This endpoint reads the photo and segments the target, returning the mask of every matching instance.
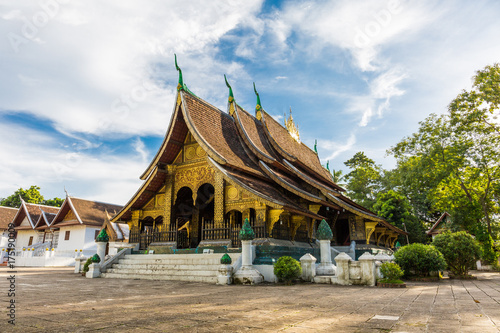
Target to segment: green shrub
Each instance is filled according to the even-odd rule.
[[[283,281],[287,284],[290,285],[294,280],[299,278],[302,272],[300,263],[296,260],[289,256],[282,256],[278,260],[274,265],[274,274],[278,277],[279,281]]]
[[[384,262],[380,267],[380,271],[382,275],[384,278],[385,282],[393,282],[400,281],[400,279],[404,274],[403,270],[402,270],[398,264],[390,262]]]
[[[85,264],[84,263],[83,270],[81,270],[85,273],[89,271],[89,265],[92,264],[92,257],[91,257],[89,258],[88,258]]]
[[[498,260],[500,253],[495,247],[493,239],[491,235],[487,231],[486,227],[480,225],[475,229],[474,234],[482,249],[481,261],[485,264],[493,265],[498,262]]]
[[[442,233],[436,236],[433,241],[433,245],[442,253],[448,265],[450,272],[455,275],[462,276],[466,276],[470,267],[474,265],[477,260],[481,257],[481,248],[479,244],[471,235],[464,231],[452,233],[448,232]]]
[[[413,243],[402,247],[394,254],[396,263],[404,270],[404,275],[407,276],[413,275],[422,276],[429,276],[430,272],[440,271],[446,269],[446,262],[443,256],[434,246],[417,243]]]

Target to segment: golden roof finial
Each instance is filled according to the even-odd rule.
[[[300,143],[300,138],[299,134],[298,127],[294,122],[293,120],[291,106],[290,109],[290,114],[287,120],[286,115],[285,113],[285,126],[289,133],[296,141]]]

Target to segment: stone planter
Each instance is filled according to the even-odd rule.
[[[232,284],[233,280],[233,269],[232,265],[228,264],[223,264],[219,267],[218,271],[217,282],[218,285],[228,285]]]

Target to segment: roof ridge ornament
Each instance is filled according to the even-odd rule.
[[[294,139],[298,142],[300,143],[300,137],[298,127],[293,121],[292,110],[290,106],[290,114],[287,120],[286,116],[286,112],[284,122],[285,122],[285,126],[287,130],[292,137]]]
[[[233,115],[235,111],[235,107],[233,103],[235,101],[233,93],[232,88],[228,82],[228,81],[225,74],[224,73],[224,77],[226,85],[229,89],[228,105],[229,109],[228,111],[231,116]]]
[[[184,90],[185,87],[183,82],[182,71],[178,65],[177,62],[177,58],[175,53],[174,52],[175,66],[176,68],[179,73],[179,76],[177,88],[178,91],[183,90]]]
[[[317,139],[315,139],[314,150],[316,154],[318,154],[317,147]]]
[[[261,112],[262,108],[259,94],[256,89],[255,82],[253,82],[254,91],[255,93],[257,98],[255,111],[256,117],[259,120],[263,119],[262,118],[262,114]]]

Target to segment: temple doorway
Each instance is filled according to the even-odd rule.
[[[174,206],[174,212],[173,216],[175,225],[177,229],[177,248],[181,249],[184,248],[188,248],[190,245],[191,232],[194,207],[193,200],[193,193],[191,189],[187,187],[182,187],[177,193],[176,200]]]
[[[205,183],[199,187],[196,198],[195,213],[197,213],[197,218],[193,218],[192,237],[190,243],[193,248],[198,246],[202,239],[202,228],[205,223],[213,223],[214,219],[214,195],[215,191],[213,185],[208,183]]]

